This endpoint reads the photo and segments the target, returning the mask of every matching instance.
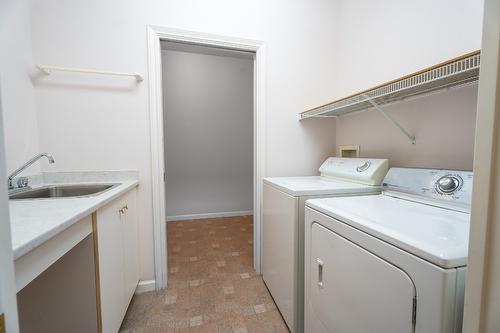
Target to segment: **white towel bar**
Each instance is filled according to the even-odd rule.
[[[53,71],[57,71],[74,72],[92,74],[108,75],[119,76],[124,76],[135,77],[138,82],[143,81],[143,77],[137,73],[118,72],[110,71],[106,71],[91,69],[73,68],[69,67],[53,66],[38,64],[37,67],[39,70],[48,75]]]

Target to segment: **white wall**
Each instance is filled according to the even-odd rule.
[[[340,98],[415,71],[480,48],[483,0],[402,1],[392,0],[365,1],[361,0],[340,0],[339,17],[338,64],[335,87],[332,91],[332,99]],[[389,106],[386,110],[417,136],[417,144],[413,147],[406,138],[374,109],[337,120],[337,144],[361,144],[361,156],[374,157],[388,157],[392,166],[450,168],[472,170],[477,93],[477,87],[470,87],[455,91]]]
[[[206,214],[251,211],[253,206],[253,57],[251,53],[218,50],[211,48],[174,43],[163,43],[162,48],[164,125],[166,185],[166,213],[170,220],[183,215]]]
[[[147,64],[146,26],[149,24],[259,40],[266,42],[267,88],[266,115],[267,175],[288,175],[315,174],[320,163],[335,151],[335,122],[322,120],[298,123],[298,113],[331,97],[335,70],[334,56],[335,46],[335,3],[330,0],[319,0],[312,3],[306,0],[249,1],[239,2],[224,0],[205,1],[199,0],[188,1],[160,0],[141,1],[97,0],[66,2],[56,0],[34,1],[30,2],[34,61],[40,63],[139,72],[146,76]],[[40,149],[52,152],[56,159],[55,170],[137,169],[140,173],[139,201],[141,256],[142,261],[141,278],[145,280],[154,278],[153,257],[150,150],[147,77],[138,85],[126,78],[113,78],[57,73],[36,82],[36,90],[40,138]]]
[[[360,144],[360,156],[374,158],[378,157],[389,158],[391,166],[472,170],[474,147],[474,134],[476,115],[477,93],[477,86],[462,88],[383,107],[386,112],[399,122],[411,133],[416,135],[416,144],[412,145],[406,136],[402,133],[380,113],[373,109],[339,118],[337,122],[337,145]]]
[[[197,0],[189,1],[159,0],[122,2],[117,0],[65,2],[54,0],[39,1],[31,0],[31,23],[34,61],[40,63],[140,72],[146,75],[147,65],[146,25],[150,24],[265,41],[267,49],[267,112],[266,116],[267,176],[314,174],[321,162],[335,151],[335,121],[322,119],[298,122],[297,113],[327,101],[466,52],[479,48],[482,4],[481,0],[405,1],[388,0],[366,1],[341,1],[340,13],[335,1],[319,0],[313,3],[305,0],[250,1],[238,2],[225,0],[205,1]],[[36,81],[36,91],[40,149],[52,152],[57,161],[52,170],[138,169],[140,173],[139,207],[141,218],[141,236],[142,279],[153,279],[153,257],[148,99],[147,79],[138,85],[125,78],[111,78],[65,74],[56,74]],[[15,123],[6,117],[6,126]]]
[[[38,143],[38,131],[34,89],[30,77],[33,71],[29,5],[28,0],[3,0],[0,4],[0,44],[2,48],[0,55],[0,84],[2,95],[3,115],[5,127],[6,161],[6,167],[8,174],[39,152]],[[35,173],[40,170],[40,166],[36,164],[25,173]]]

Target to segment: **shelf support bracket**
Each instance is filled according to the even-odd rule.
[[[411,144],[415,145],[416,143],[416,139],[414,135],[412,135],[401,125],[388,114],[375,102],[368,96],[364,95],[366,96],[368,102],[378,111],[388,120],[395,126],[410,140]]]

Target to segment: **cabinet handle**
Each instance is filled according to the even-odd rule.
[[[323,288],[323,269],[324,263],[321,259],[317,258],[316,261],[318,265],[318,286],[321,288]]]
[[[121,209],[118,210],[119,214],[125,214],[125,213],[128,209],[128,205],[123,206]]]

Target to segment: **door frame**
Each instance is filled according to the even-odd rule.
[[[477,112],[474,151],[474,172],[471,215],[471,225],[469,239],[469,250],[465,296],[463,333],[488,333],[497,332],[500,326],[498,316],[500,309],[500,288],[498,282],[500,275],[500,227],[500,208],[498,204],[500,196],[500,180],[499,176],[500,156],[500,3],[496,0],[486,0],[484,6],[484,14]]]
[[[252,40],[176,29],[156,26],[148,26],[147,30],[148,38],[148,65],[151,154],[152,173],[151,177],[153,216],[154,250],[155,284],[156,291],[167,287],[167,247],[164,176],[164,163],[162,86],[161,49],[160,41],[182,42],[199,45],[254,52],[254,82],[253,163],[253,181],[254,250],[254,269],[260,273],[261,263],[260,251],[261,235],[261,218],[262,180],[265,175],[265,111],[266,107],[265,70],[265,46],[263,42]]]
[[[6,186],[0,187],[0,321],[2,316],[5,323],[0,322],[0,327],[5,324],[4,329],[10,333],[15,333],[19,331],[18,315],[16,293],[16,285],[14,269],[14,259],[11,238],[8,194]],[[0,184],[6,184],[7,179],[5,142],[5,135],[3,123],[1,95],[0,97]]]

